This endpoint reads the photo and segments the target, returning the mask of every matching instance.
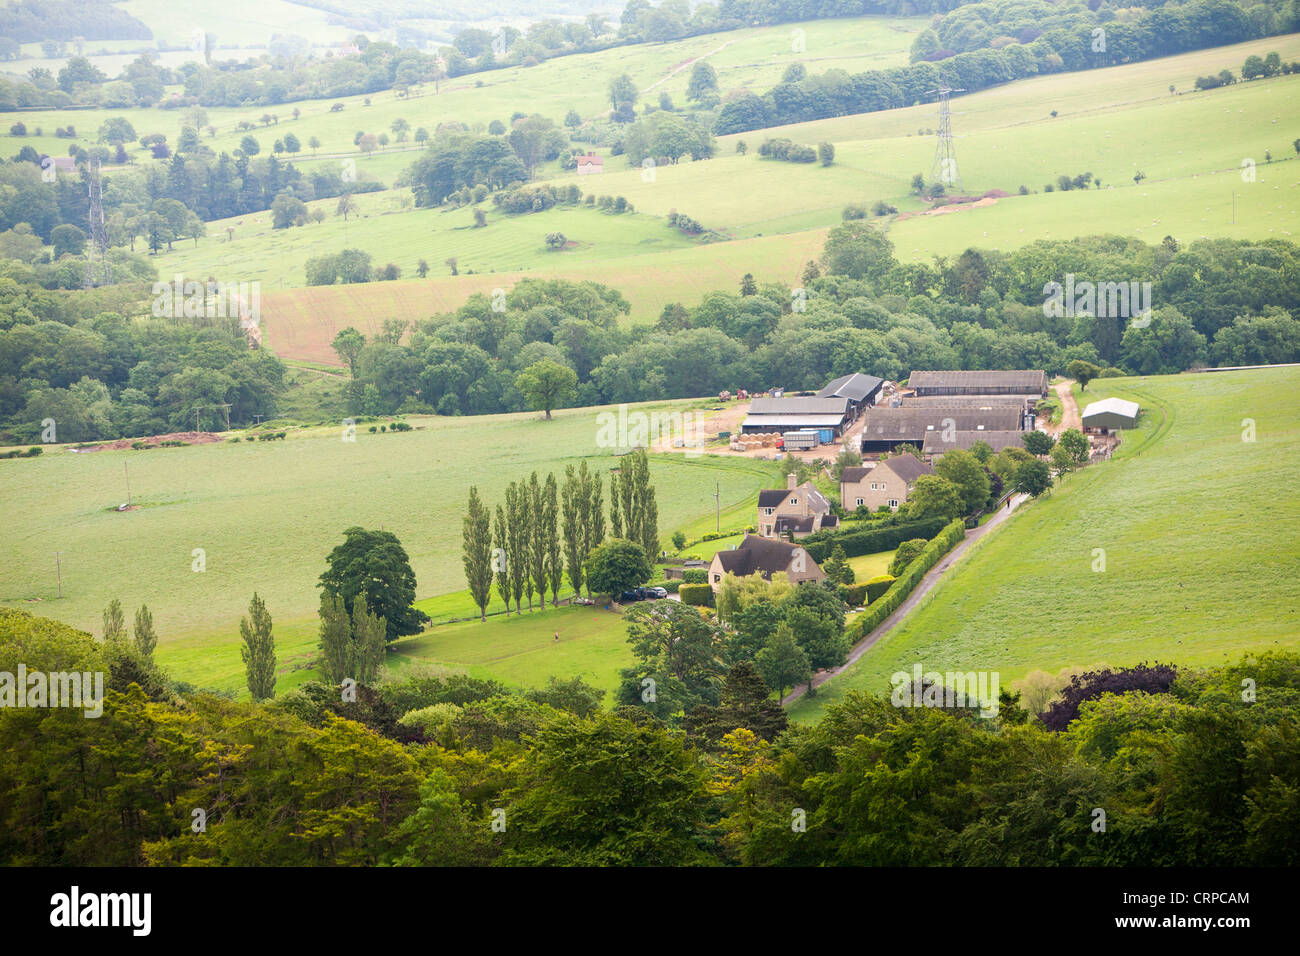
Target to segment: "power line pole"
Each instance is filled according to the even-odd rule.
[[[61,570],[61,551],[53,552],[56,557],[56,572],[58,576],[58,597],[62,599]]]
[[[951,123],[951,113],[949,99],[951,93],[963,93],[965,89],[954,89],[941,82],[940,87],[929,93],[937,93],[939,97],[939,127],[937,135],[935,156],[931,176],[946,187],[954,186],[964,190],[956,160]]]
[[[128,464],[124,461],[124,470],[126,485],[126,489],[128,493],[128,500],[127,504],[129,508],[132,503],[131,493],[129,485],[129,471]]]
[[[720,482],[715,480],[715,531],[720,531]]]
[[[230,410],[232,406],[230,403],[214,406],[224,409],[226,424],[226,432],[230,431]]]

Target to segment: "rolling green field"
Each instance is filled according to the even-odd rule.
[[[74,453],[66,447],[52,448],[39,459],[7,461],[3,479],[11,517],[0,537],[0,601],[100,633],[102,609],[116,596],[132,611],[145,601],[152,607],[160,636],[158,659],[178,678],[213,687],[242,688],[237,626],[254,591],[263,596],[274,619],[281,666],[310,652],[315,640],[316,583],[329,553],[348,526],[381,527],[397,534],[411,558],[420,598],[464,590],[460,525],[469,484],[475,483],[488,503],[499,501],[506,484],[535,470],[557,472],[584,457],[601,472],[616,464],[608,451],[596,447],[596,409],[558,411],[551,423],[532,413],[470,418],[413,418],[414,432],[373,435],[359,427],[355,444],[342,441],[340,427],[293,430],[285,442],[231,442],[181,448]],[[751,505],[756,491],[770,481],[770,465],[736,458],[659,456],[651,460],[663,535],[713,511],[715,482],[720,483],[723,506]],[[120,513],[128,467],[131,493],[138,510]],[[59,600],[54,551],[61,551],[63,598]],[[194,549],[204,550],[205,571],[193,571]]]
[[[1247,653],[1300,644],[1300,541],[1292,531],[1300,521],[1300,504],[1293,492],[1300,451],[1300,367],[1094,381],[1086,392],[1089,401],[1113,395],[1139,402],[1144,410],[1137,430],[1129,433],[1113,459],[1070,476],[1046,497],[1028,505],[966,554],[910,616],[847,671],[793,706],[792,717],[813,721],[849,689],[878,694],[888,687],[889,675],[920,662],[926,670],[997,670],[1004,688],[1037,668],[1048,672],[1103,662],[1118,666],[1157,661],[1182,665],[1221,664]],[[1244,441],[1247,418],[1254,422],[1255,441]],[[1104,550],[1104,570],[1093,570],[1101,555]]]
[[[625,196],[638,209],[635,215],[614,216],[588,209],[560,209],[518,218],[489,212],[489,227],[473,230],[471,210],[410,210],[404,189],[359,196],[362,217],[345,224],[334,215],[334,201],[320,201],[328,221],[288,230],[271,230],[269,213],[210,224],[208,237],[156,257],[162,275],[200,272],[263,282],[267,341],[283,357],[338,363],[327,342],[347,324],[369,333],[391,316],[419,317],[456,308],[472,293],[505,287],[525,274],[590,279],[620,288],[632,304],[632,322],[652,322],[668,302],[692,304],[709,290],[735,288],[741,274],[797,285],[804,261],[815,257],[845,205],[886,199],[902,213],[881,221],[903,262],[954,255],[972,246],[1007,250],[1038,240],[1115,232],[1157,242],[1168,234],[1185,243],[1202,237],[1291,238],[1300,227],[1293,187],[1300,173],[1292,143],[1300,129],[1293,103],[1300,92],[1300,75],[1171,97],[1167,86],[1186,91],[1193,76],[1239,66],[1246,56],[1278,49],[1286,59],[1300,57],[1300,36],[1285,36],[1103,70],[1039,77],[957,98],[958,157],[967,193],[1001,190],[1011,195],[974,206],[930,210],[908,193],[913,172],[929,175],[933,151],[934,106],[857,115],[721,138],[715,159],[657,168],[650,177],[610,156],[602,176],[553,175],[555,184],[575,183],[588,194]],[[307,257],[348,246],[367,249],[377,264],[394,262],[404,273],[398,282],[301,289]],[[773,135],[836,143],[836,163],[829,167],[764,161],[753,147]],[[706,245],[685,238],[659,219],[675,209],[734,239]],[[414,152],[391,151],[357,161],[358,169],[389,180],[414,159]],[[1044,184],[1087,171],[1102,179],[1102,189],[1045,192]],[[551,231],[562,231],[575,245],[561,252],[547,251],[542,240]],[[285,129],[318,122],[306,111],[302,119],[271,127],[268,136]],[[1242,181],[1242,159],[1256,162],[1254,182]],[[412,278],[420,258],[431,265],[428,279]],[[443,261],[456,255],[461,275],[452,277]],[[734,142],[744,138],[752,150],[737,156]],[[1030,114],[1026,102],[1043,105]]]

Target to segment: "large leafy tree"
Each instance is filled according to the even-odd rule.
[[[707,776],[699,760],[680,737],[650,723],[637,723],[602,713],[589,720],[565,717],[542,727],[534,736],[535,748],[520,783],[506,793],[506,810],[512,839],[502,858],[509,863],[529,865],[640,865],[671,866],[707,863],[711,859],[701,844],[708,804],[705,788]]]
[[[652,569],[643,547],[638,543],[619,538],[612,538],[593,548],[584,564],[584,571],[590,590],[596,593],[616,596],[624,591],[642,584],[650,578]]]
[[[970,452],[960,449],[955,449],[944,454],[935,466],[935,473],[951,482],[957,489],[962,501],[962,513],[971,514],[980,509],[988,500],[990,489],[988,476],[980,462]]]
[[[534,409],[544,411],[546,420],[552,419],[552,410],[572,400],[577,384],[577,374],[572,368],[547,359],[532,364],[517,375],[515,385]]]
[[[344,531],[345,541],[331,552],[318,586],[326,593],[340,596],[349,615],[358,594],[366,593],[368,607],[386,621],[386,641],[420,632],[428,616],[414,607],[416,581],[408,556],[393,532],[370,530],[355,526]]]

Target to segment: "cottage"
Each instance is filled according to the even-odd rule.
[[[798,483],[796,474],[788,474],[786,489],[764,490],[759,492],[757,521],[755,525],[761,537],[802,537],[821,529],[838,526],[838,519],[832,512],[831,502],[810,482]]]
[[[775,539],[748,535],[734,549],[719,551],[714,557],[709,574],[709,580],[714,593],[718,591],[726,574],[731,573],[741,577],[757,574],[769,581],[774,573],[786,573],[791,583],[824,580],[827,576],[802,547]]]
[[[847,467],[843,470],[840,484],[841,506],[848,512],[862,506],[873,512],[883,505],[895,511],[906,502],[912,488],[919,477],[933,472],[933,468],[910,454],[902,454],[876,463],[866,464],[860,467]]]
[[[577,157],[577,173],[581,175],[598,174],[603,173],[603,158],[593,152],[589,152],[585,155]]]

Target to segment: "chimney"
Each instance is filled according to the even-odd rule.
[[[791,473],[787,475],[787,490],[792,490],[796,488],[798,483],[797,474]]]

